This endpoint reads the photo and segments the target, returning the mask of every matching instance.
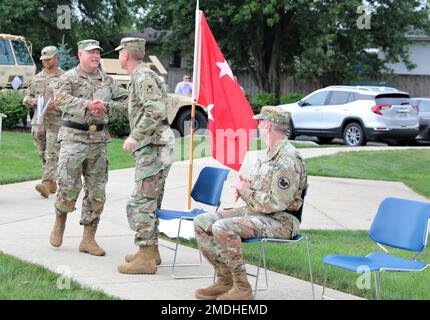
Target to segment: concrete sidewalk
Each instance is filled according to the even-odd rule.
[[[107,201],[100,225],[97,240],[107,251],[106,257],[95,257],[77,252],[82,235],[82,228],[79,224],[82,194],[78,202],[77,211],[69,215],[63,247],[56,249],[49,245],[48,238],[54,219],[54,197],[43,199],[34,191],[35,181],[0,186],[0,251],[28,261],[43,265],[55,272],[68,272],[75,280],[88,287],[100,289],[109,294],[127,299],[193,299],[194,289],[209,285],[211,279],[177,280],[171,278],[171,268],[165,267],[159,268],[156,275],[121,275],[116,270],[117,265],[121,263],[125,254],[133,252],[137,249],[133,244],[133,233],[129,228],[125,212],[125,207],[128,197],[132,190],[133,169],[110,171],[110,178],[107,188]],[[387,196],[394,196],[421,200],[425,199],[400,183],[345,179],[310,177],[310,190],[305,207],[303,228],[322,229],[367,229],[373,218],[380,201]],[[273,272],[269,272],[270,291],[258,292],[257,299],[312,299],[311,288],[308,282]],[[186,204],[188,162],[175,162],[167,180],[163,209],[180,209]],[[237,175],[232,172],[227,180],[222,197],[224,208],[242,205],[233,201],[230,187]],[[177,268],[178,274],[211,275],[211,270],[205,262],[201,267]],[[198,261],[198,250],[181,246],[180,262]],[[220,165],[210,158],[195,160],[194,171],[194,180],[204,165]],[[172,263],[173,255],[169,249],[161,246],[162,263]],[[356,297],[329,289],[328,294],[337,299],[356,299]],[[246,160],[241,173],[247,174],[253,162]],[[302,149],[304,157],[314,156],[316,151],[309,151]],[[250,152],[249,157],[253,158],[261,156],[261,152]],[[337,149],[338,153],[342,148],[325,148],[321,149],[323,153],[334,152],[327,149]],[[317,297],[321,296],[321,287],[316,286]],[[163,231],[168,231],[173,226],[165,225]],[[253,272],[254,267],[248,266],[249,271]],[[163,245],[170,244],[162,240]],[[189,229],[184,232],[193,232]]]

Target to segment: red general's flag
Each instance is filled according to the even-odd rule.
[[[193,99],[199,104],[208,107],[208,123],[211,142],[212,157],[234,170],[239,171],[252,139],[256,133],[257,121],[251,118],[254,114],[245,96],[235,78],[230,67],[224,57],[213,36],[202,11],[196,11],[196,40],[194,60],[193,91]]]

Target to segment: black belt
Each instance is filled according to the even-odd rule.
[[[104,124],[81,124],[70,121],[63,120],[61,125],[65,127],[69,127],[70,128],[79,130],[84,131],[89,131],[93,132],[98,131],[102,131],[104,128]]]

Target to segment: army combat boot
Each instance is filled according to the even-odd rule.
[[[161,263],[161,257],[159,251],[158,245],[154,245],[155,247],[155,259],[156,265],[160,265]],[[125,256],[125,261],[128,262],[132,262],[130,261],[134,260],[138,253],[134,254],[129,254]]]
[[[224,294],[230,290],[233,286],[233,278],[231,273],[227,266],[223,264],[215,266],[217,277],[214,284],[206,288],[201,288],[196,290],[195,295],[196,299],[211,300],[216,300],[220,296]]]
[[[55,194],[57,190],[57,183],[54,181],[49,181],[50,183],[50,192],[51,194]]]
[[[44,181],[41,183],[37,184],[35,188],[44,198],[48,198],[51,193],[51,182],[49,181]]]
[[[131,262],[124,264],[118,265],[118,272],[126,274],[155,274],[157,269],[155,259],[155,245],[151,245],[147,246],[140,246],[139,252],[137,253],[135,258]]]
[[[84,225],[83,239],[80,244],[79,249],[80,252],[87,253],[97,256],[103,256],[105,255],[105,251],[99,246],[95,240],[95,236],[97,229],[97,224],[94,223],[90,225]]]
[[[248,281],[246,272],[244,269],[243,271],[235,272],[233,274],[233,287],[228,291],[224,294],[218,297],[217,300],[253,300],[253,292],[251,286]]]
[[[65,214],[60,215],[56,213],[55,216],[55,221],[50,237],[50,244],[55,247],[59,247],[62,245],[67,215]]]

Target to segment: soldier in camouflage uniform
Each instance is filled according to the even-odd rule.
[[[40,60],[45,68],[33,78],[31,83],[27,89],[23,101],[24,105],[30,108],[36,108],[39,96],[43,97],[46,105],[46,112],[43,117],[39,118],[36,110],[32,119],[31,130],[34,143],[38,151],[42,165],[43,173],[42,182],[36,185],[36,189],[43,197],[47,198],[51,193],[55,193],[57,188],[55,175],[60,145],[57,140],[58,133],[61,119],[61,111],[53,100],[53,91],[58,79],[65,72],[57,66],[57,48],[54,46],[49,46],[42,49]]]
[[[268,152],[263,161],[259,161],[253,170],[249,180],[241,175],[234,186],[236,194],[236,201],[240,196],[247,206],[213,213],[207,213],[197,216],[194,221],[195,234],[203,254],[214,267],[218,276],[216,282],[208,288],[198,289],[195,294],[198,299],[219,300],[240,300],[253,298],[252,290],[247,278],[241,247],[241,238],[264,237],[291,239],[297,234],[300,222],[294,213],[300,209],[302,202],[301,194],[307,182],[307,173],[302,158],[293,146],[286,140],[290,114],[271,106],[265,106],[258,115],[252,117],[259,120],[259,129],[261,138],[268,146]]]
[[[158,247],[158,219],[155,213],[156,209],[160,208],[166,179],[173,160],[174,135],[167,121],[167,111],[164,99],[167,95],[164,88],[164,81],[146,65],[142,62],[145,54],[145,40],[138,38],[124,38],[116,49],[120,51],[119,58],[122,68],[126,69],[131,78],[129,86],[129,94],[128,111],[131,133],[124,143],[123,150],[132,151],[136,165],[134,190],[127,203],[127,215],[130,226],[136,233],[134,244],[139,247],[138,253],[125,256],[127,263],[118,266],[119,272],[129,274],[152,274],[156,272],[156,265],[161,263]]]
[[[107,112],[116,115],[126,114],[125,101],[128,95],[127,90],[114,83],[113,79],[99,69],[100,57],[100,47],[98,41],[89,39],[78,42],[78,49],[79,65],[61,76],[54,91],[55,100],[60,106],[63,113],[61,126],[58,139],[62,143],[58,165],[58,180],[59,190],[55,206],[56,212],[56,218],[50,239],[51,246],[61,247],[67,214],[75,210],[75,205],[82,186],[81,175],[84,180],[84,196],[80,224],[84,226],[83,239],[80,244],[79,251],[98,256],[105,255],[105,251],[95,242],[95,235],[105,201],[105,189],[108,178],[108,167],[107,144],[111,139],[105,127],[108,121]]]

